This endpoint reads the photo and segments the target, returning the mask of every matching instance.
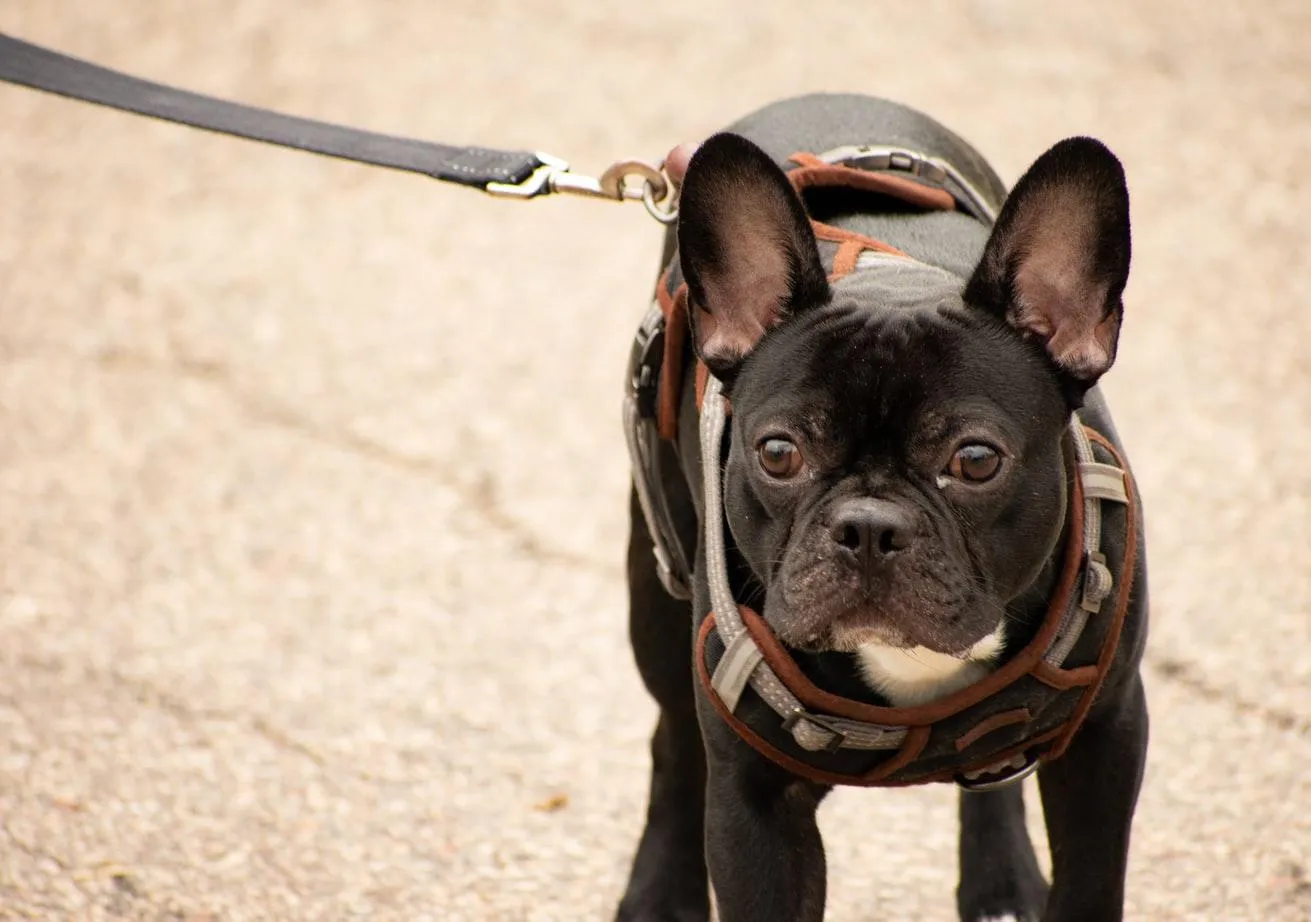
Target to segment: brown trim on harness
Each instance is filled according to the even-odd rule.
[[[901,250],[870,237],[820,222],[812,219],[811,226],[817,240],[832,242],[850,248],[853,244],[859,251],[870,250],[900,256],[907,256]],[[836,264],[830,275],[830,280],[835,280],[855,270],[854,258],[847,272],[840,272]]]
[[[702,362],[698,361],[696,366],[694,384],[696,405],[699,410],[702,405],[704,400],[704,396],[709,377],[709,368]]]
[[[798,193],[808,188],[830,187],[851,188],[890,196],[929,210],[956,210],[956,201],[946,189],[930,187],[905,177],[883,172],[873,172],[824,162],[810,153],[799,152],[791,155],[788,159],[799,166],[786,174]]]
[[[993,715],[981,721],[970,730],[958,738],[954,744],[957,751],[961,752],[988,734],[996,730],[1019,723],[1027,723],[1032,717],[1031,712],[1026,708],[1019,708]]]
[[[656,286],[656,297],[665,322],[662,364],[658,383],[657,406],[657,427],[662,440],[673,441],[677,438],[677,422],[681,390],[681,371],[689,330],[687,311],[687,285],[682,285],[673,294],[669,290],[670,269],[666,269]]]
[[[840,242],[833,261],[833,267],[828,277],[830,282],[834,282],[849,274],[855,270],[859,256],[864,248],[859,241],[849,239]]]
[[[1030,674],[1035,678],[1054,689],[1063,690],[1089,685],[1097,679],[1097,669],[1095,665],[1090,665],[1066,670],[1042,661],[1037,664]]]

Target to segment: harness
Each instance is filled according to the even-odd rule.
[[[1043,620],[1031,642],[990,674],[945,698],[912,707],[883,707],[836,695],[814,684],[756,611],[738,603],[729,586],[722,489],[725,424],[731,409],[718,382],[699,361],[694,372],[704,490],[703,520],[710,612],[700,613],[693,654],[698,679],[719,716],[754,750],[796,775],[824,785],[901,786],[950,780],[969,790],[989,790],[1015,783],[1064,753],[1087,714],[1113,662],[1131,596],[1139,526],[1131,476],[1111,441],[1073,415],[1064,440],[1068,509],[1062,565]],[[659,578],[672,596],[690,600],[691,569],[662,489],[660,442],[676,442],[688,348],[687,289],[674,262],[661,277],[654,302],[635,337],[625,404],[625,418],[637,497],[652,536]],[[962,210],[991,225],[996,209],[947,163],[914,152],[867,147],[844,147],[819,156],[795,153],[784,166],[795,189],[838,186],[882,193],[924,209]],[[875,261],[909,257],[880,240],[811,220],[831,282]],[[1118,558],[1109,560],[1101,548],[1107,535],[1122,536]]]

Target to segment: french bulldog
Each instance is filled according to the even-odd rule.
[[[890,707],[934,701],[984,677],[1031,641],[1046,611],[1068,530],[1067,471],[1061,444],[1072,413],[1119,445],[1097,382],[1115,360],[1130,258],[1129,200],[1122,165],[1103,144],[1088,138],[1064,139],[1038,158],[1009,193],[974,149],[932,119],[894,103],[860,96],[820,94],[764,107],[701,144],[685,166],[676,228],[667,239],[662,265],[675,262],[687,283],[691,335],[677,444],[668,443],[663,487],[685,548],[696,549],[691,604],[671,597],[658,579],[652,542],[634,493],[628,565],[631,639],[641,678],[659,706],[647,820],[617,917],[622,922],[703,922],[714,905],[722,922],[819,922],[824,914],[827,869],[815,811],[830,788],[798,777],[748,746],[710,705],[692,663],[693,633],[711,610],[703,542],[703,500],[692,364],[698,358],[723,385],[732,407],[723,478],[728,559],[736,598],[753,606],[814,681],[835,693]],[[1052,857],[1052,882],[1045,881],[1026,833],[1021,786],[960,794],[957,911],[965,922],[1121,920],[1130,832],[1147,749],[1148,717],[1139,670],[1147,623],[1145,556],[1139,553],[1134,588],[1113,664],[1082,726],[1063,755],[1041,766],[1038,782]],[[792,153],[871,143],[901,145],[948,160],[1003,203],[993,226],[958,211],[923,211],[881,196],[834,189],[798,196],[780,166]],[[912,257],[891,274],[861,270],[831,284],[809,218],[879,238]],[[890,905],[882,918],[906,918]]]

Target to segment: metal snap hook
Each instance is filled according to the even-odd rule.
[[[528,179],[517,185],[489,184],[485,190],[496,195],[523,198],[529,198],[548,193],[568,194],[619,201],[642,201],[651,217],[667,225],[677,219],[677,188],[660,168],[639,160],[621,160],[613,164],[598,178],[572,172],[565,161],[539,152],[538,159],[543,163]],[[630,182],[635,177],[639,182]]]

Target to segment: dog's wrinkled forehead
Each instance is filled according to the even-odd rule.
[[[868,251],[859,258],[857,270],[834,283],[832,305],[840,309],[896,310],[933,308],[960,305],[964,280],[946,270],[905,257]]]
[[[991,319],[965,306],[962,296],[964,280],[946,270],[905,257],[866,253],[854,272],[833,283],[830,304],[789,321],[772,331],[735,387],[734,404],[746,426],[762,425],[799,416],[815,420],[812,429],[862,431],[873,427],[889,437],[910,427],[925,403],[1008,389],[1004,380],[1024,374],[1021,344],[995,328]]]

